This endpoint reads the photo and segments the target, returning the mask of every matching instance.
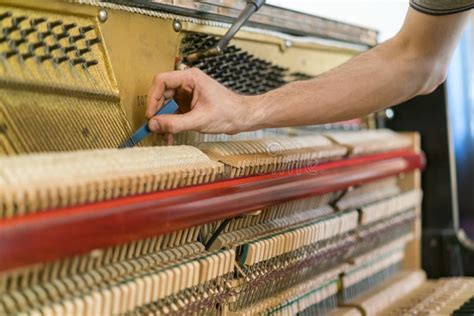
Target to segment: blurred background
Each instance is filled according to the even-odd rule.
[[[383,41],[396,34],[402,24],[409,5],[407,0],[366,0],[362,1],[340,0],[267,0],[267,3],[278,6],[315,15],[346,22],[374,29],[379,30],[379,41]]]

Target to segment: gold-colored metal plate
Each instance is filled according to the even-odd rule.
[[[325,41],[312,38],[304,38],[300,40],[294,37],[282,35],[278,36],[273,32],[267,32],[256,30],[254,32],[246,31],[240,31],[230,43],[264,60],[269,61],[279,66],[289,68],[291,72],[301,72],[315,76],[339,65],[361,52],[360,47],[348,45],[337,45],[337,42]],[[208,34],[218,36],[222,36],[227,30],[223,28],[196,24],[188,22],[183,22],[183,31]]]
[[[146,121],[145,111],[146,103],[146,97],[154,76],[158,73],[174,70],[175,62],[179,40],[179,34],[173,31],[172,25],[174,21],[114,10],[108,10],[108,20],[100,25],[101,30],[119,88],[121,101],[126,114],[129,121],[135,130]],[[143,144],[152,144],[157,137],[156,135],[145,140]]]
[[[20,37],[34,18],[46,17],[47,21],[26,37],[14,57],[0,58],[0,80],[10,89],[25,91],[24,96],[35,97],[34,103],[22,101],[22,106],[10,97],[19,93],[9,90],[1,106],[13,130],[16,125],[15,135],[10,135],[7,147],[18,152],[82,149],[115,146],[119,138],[124,140],[132,130],[136,129],[146,121],[145,112],[146,96],[155,74],[175,69],[177,58],[180,54],[181,41],[188,32],[222,36],[226,31],[226,25],[219,23],[202,23],[196,20],[158,12],[142,14],[119,8],[102,8],[92,5],[74,3],[67,1],[0,0],[0,11],[12,11],[14,17],[27,16],[20,29],[13,32]],[[314,76],[335,67],[360,52],[361,47],[334,41],[327,41],[311,37],[298,38],[276,32],[247,28],[232,39],[231,44],[261,59],[288,70],[293,73],[298,72]],[[22,56],[27,53],[29,48],[40,40],[40,34],[48,31],[48,23],[61,20],[62,25],[54,27],[52,36],[46,36],[46,45],[35,50],[36,56],[23,60]],[[68,117],[74,113],[77,121],[83,121],[83,128],[93,134],[102,134],[89,143],[81,129],[68,129]],[[79,51],[90,46],[86,61],[93,60],[98,64],[87,67],[71,65],[71,60],[75,60]],[[30,132],[40,127],[26,125],[24,112],[27,108],[37,114],[32,122],[44,128],[41,134]],[[39,63],[38,58],[48,54],[48,48],[57,44],[61,47],[52,52],[52,59]],[[64,26],[72,23],[76,26],[61,39],[56,38]],[[75,43],[71,40],[81,35],[80,29],[92,25],[94,30],[88,32]],[[0,52],[8,53],[13,39],[9,38],[7,42],[0,45]],[[144,140],[143,145],[157,144],[159,136],[155,135]],[[173,29],[174,19],[178,19],[182,27],[179,33]],[[40,108],[43,114],[54,108],[49,120],[35,110]],[[11,18],[2,21],[2,28],[11,27]],[[107,14],[107,19],[98,19],[101,10]],[[77,45],[76,49],[63,53],[72,44]],[[107,99],[106,105],[96,109],[93,104],[102,104]],[[57,59],[68,57],[68,61],[57,63]],[[54,105],[44,103],[50,98],[54,99]],[[92,45],[86,44],[97,38],[99,42]],[[38,138],[40,134],[52,141]]]

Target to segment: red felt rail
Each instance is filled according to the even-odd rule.
[[[213,183],[159,192],[68,208],[58,209],[0,221],[0,271],[7,270],[87,252],[96,249],[129,242],[243,214],[287,201],[341,190],[351,186],[421,168],[425,165],[423,155],[409,150],[404,150],[326,163],[316,166],[283,172],[222,181]]]

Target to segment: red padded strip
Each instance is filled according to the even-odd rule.
[[[7,270],[87,252],[91,250],[129,242],[243,214],[291,200],[337,191],[351,186],[417,169],[424,168],[424,155],[408,150],[403,150],[331,162],[311,167],[276,173],[221,181],[212,183],[124,198],[74,207],[52,210],[0,221],[0,271]]]

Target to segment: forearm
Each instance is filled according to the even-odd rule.
[[[404,25],[399,33],[392,39],[356,57],[334,69],[312,80],[291,83],[283,87],[259,96],[243,96],[232,92],[198,69],[194,68],[156,75],[148,96],[147,115],[150,119],[149,126],[152,131],[163,133],[175,133],[188,130],[192,130],[204,133],[226,133],[230,134],[263,128],[330,123],[363,116],[388,106],[397,104],[416,95],[430,92],[444,80],[450,58],[469,12],[436,17],[423,14],[409,9]],[[180,105],[180,114],[153,116],[168,98],[174,98]]]
[[[310,80],[291,83],[281,88],[254,98],[253,102],[255,119],[250,120],[254,125],[249,129],[330,123],[363,116],[391,105],[397,104],[418,94],[433,84],[428,82],[429,78],[422,69],[430,68],[429,61],[413,58],[402,50],[400,43],[394,39],[356,57],[344,64],[314,79]]]
[[[277,127],[331,123],[363,116],[386,107],[400,103],[417,95],[429,93],[444,81],[451,56],[469,13],[468,12],[438,17],[429,16],[410,9],[402,29],[394,38],[356,57],[313,80],[292,83],[263,95],[249,98],[249,103],[251,110],[245,129],[250,130],[269,127]]]

